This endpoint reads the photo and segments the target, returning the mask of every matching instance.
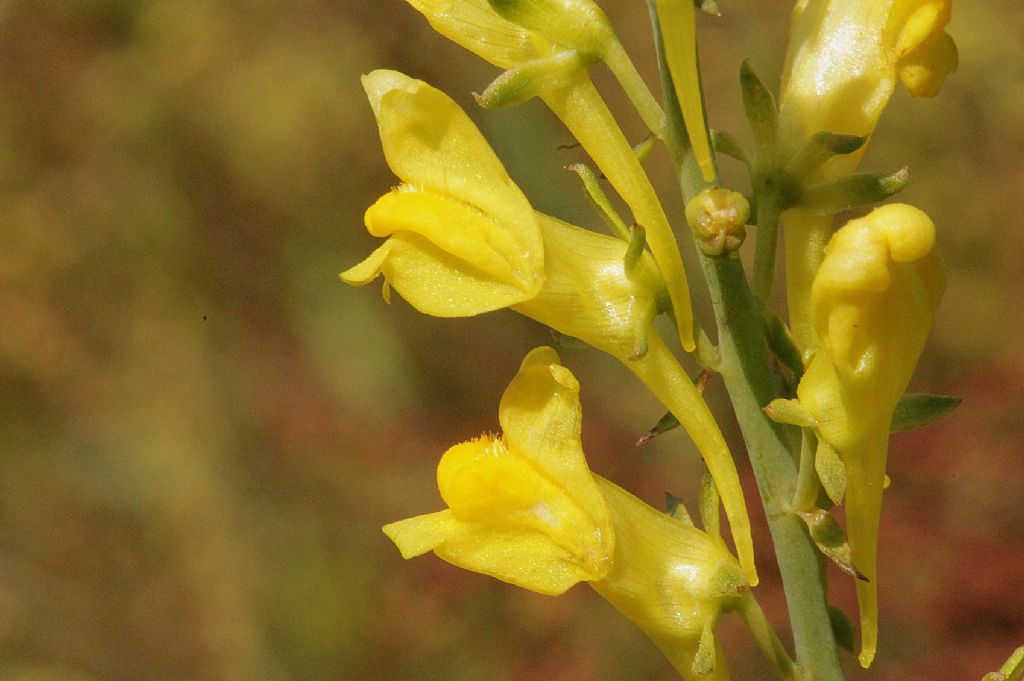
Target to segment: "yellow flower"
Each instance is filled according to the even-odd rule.
[[[590,79],[587,67],[599,58],[605,60],[650,129],[658,136],[664,135],[664,115],[613,32],[601,10],[589,0],[408,0],[409,4],[424,15],[438,33],[507,71],[494,81],[478,99],[486,106],[497,106],[540,96],[588,153],[632,211],[635,222],[646,228],[648,244],[667,288],[680,340],[687,352],[695,348],[691,302],[687,279],[675,236],[654,189],[630,145]]]
[[[480,132],[452,100],[434,88],[397,72],[380,70],[363,77],[363,84],[375,114],[386,159],[403,184],[381,198],[366,211],[365,222],[371,234],[391,237],[362,263],[341,274],[345,282],[362,286],[382,274],[388,284],[420,311],[442,317],[473,315],[507,306],[536,295],[543,281],[543,242],[532,207],[509,176]]]
[[[366,78],[390,166],[414,188],[389,193],[366,212],[369,231],[390,238],[363,262],[341,274],[345,282],[361,286],[383,274],[385,281],[417,309],[436,316],[466,316],[507,306],[622,360],[676,416],[700,450],[719,489],[741,561],[752,584],[756,581],[749,521],[734,461],[707,404],[650,323],[655,315],[667,307],[668,293],[651,254],[620,239],[591,232],[532,211],[467,116],[449,98],[430,86],[397,73],[377,71]],[[463,150],[448,152],[461,143]]]
[[[579,228],[534,211],[469,118],[446,95],[422,82],[392,71],[376,71],[363,79],[379,122],[383,146],[390,166],[407,183],[380,198],[365,214],[369,233],[390,238],[363,262],[341,274],[345,282],[362,286],[383,274],[385,282],[420,311],[437,316],[466,316],[510,306],[526,315],[624,360],[645,354],[651,320],[668,306],[666,290],[652,256],[644,249],[627,256],[628,242]]]
[[[934,246],[935,230],[933,222],[921,211],[906,204],[885,205],[839,229],[829,244],[812,289],[812,314],[820,345],[798,387],[798,402],[813,420],[819,438],[838,453],[846,468],[846,513],[852,562],[869,580],[856,583],[861,614],[862,664],[868,667],[874,655],[877,636],[876,548],[891,419],[895,406],[904,393],[925,342],[945,282],[941,257]]]
[[[589,472],[580,444],[581,412],[578,383],[552,348],[540,347],[529,353],[503,396],[499,410],[502,436],[486,436],[451,447],[443,456],[438,468],[438,487],[448,509],[392,523],[382,528],[407,559],[431,551],[448,562],[540,593],[556,595],[584,580],[650,636],[686,679],[696,678],[696,667],[705,679],[727,679],[727,672],[711,632],[722,611],[731,607],[746,588],[742,568],[719,541],[658,511],[612,483]]]
[[[823,131],[860,136],[870,135],[899,78],[914,96],[935,96],[945,78],[957,65],[957,52],[951,37],[943,31],[949,20],[952,0],[801,0],[794,9],[790,45],[780,96],[780,124],[785,153],[793,154],[816,133]],[[832,174],[851,171],[860,154],[833,159]]]
[[[614,535],[608,510],[583,456],[580,438],[581,412],[578,396],[579,384],[552,348],[540,347],[528,354],[502,399],[498,416],[504,433],[501,437],[487,436],[451,447],[444,455],[438,468],[438,488],[449,509],[385,525],[384,531],[408,558],[433,550],[442,560],[543,594],[560,594],[578,582],[603,579],[610,569],[614,548]]]

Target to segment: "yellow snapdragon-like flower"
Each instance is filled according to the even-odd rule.
[[[652,254],[624,240],[591,232],[532,211],[519,192],[465,113],[441,92],[424,83],[391,71],[377,71],[366,78],[390,165],[408,183],[413,169],[428,168],[415,176],[433,178],[386,195],[367,211],[366,222],[370,232],[390,238],[364,261],[341,274],[344,282],[363,286],[382,275],[386,283],[419,310],[437,316],[467,316],[507,306],[620,359],[641,378],[678,419],[698,447],[718,487],[742,564],[751,583],[756,583],[750,525],[735,463],[707,404],[651,324],[653,317],[668,306],[666,288]],[[451,166],[445,166],[446,150],[463,145]],[[479,157],[480,169],[471,163]]]
[[[801,0],[794,10],[790,43],[780,97],[780,126],[786,152],[793,153],[816,133],[824,131],[860,136],[869,135],[873,130],[899,79],[914,96],[935,96],[947,75],[957,67],[957,53],[954,43],[944,29],[950,18],[952,0]],[[843,166],[843,173],[851,170],[860,154],[838,158],[831,162]]]
[[[632,64],[603,13],[592,0],[406,0],[423,14],[439,33],[507,71],[496,79],[478,98],[485,107],[517,102],[539,95],[585,149],[632,211],[635,222],[646,228],[648,245],[665,282],[681,343],[688,352],[695,348],[692,308],[687,280],[676,238],[655,191],[627,139],[588,76],[588,66],[603,59],[617,77],[649,128],[657,135],[664,135],[664,114]]]
[[[381,198],[367,210],[364,222],[372,235],[390,238],[362,263],[342,274],[347,283],[364,284],[383,274],[385,281],[421,312],[444,317],[473,315],[507,306],[536,295],[543,281],[543,242],[533,210],[477,128],[450,98],[424,83],[394,71],[377,70],[362,79],[377,121],[386,160],[403,184]]]
[[[385,525],[384,530],[408,559],[431,550],[450,563],[544,594],[560,594],[578,582],[603,579],[611,568],[615,539],[608,510],[585,461],[580,440],[581,418],[577,381],[551,348],[541,347],[528,354],[500,402],[499,417],[503,433],[500,437],[486,436],[454,446],[445,453],[438,468],[438,488],[449,509]]]
[[[874,656],[877,634],[876,548],[891,420],[896,404],[904,394],[928,334],[944,285],[944,267],[935,246],[935,224],[921,211],[905,204],[883,205],[863,218],[855,219],[837,231],[829,244],[812,289],[813,320],[820,344],[797,389],[799,404],[812,419],[819,439],[839,453],[846,470],[845,504],[852,563],[868,579],[857,583],[862,639],[861,664],[868,666]]]
[[[731,607],[746,588],[742,568],[717,539],[659,512],[617,486],[589,471],[580,443],[581,413],[576,379],[550,347],[530,351],[500,402],[499,415],[503,435],[486,436],[451,447],[443,456],[438,468],[438,487],[448,509],[392,523],[383,528],[407,559],[431,551],[446,561],[540,593],[556,595],[584,580],[649,635],[685,678],[724,679],[728,674],[711,632],[722,611]]]

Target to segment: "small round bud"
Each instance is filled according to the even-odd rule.
[[[723,188],[714,188],[705,190],[688,202],[685,212],[688,224],[693,231],[700,249],[705,255],[714,257],[719,256],[735,257],[746,236],[745,225],[750,213],[748,201],[742,194]]]

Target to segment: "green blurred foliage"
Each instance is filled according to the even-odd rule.
[[[432,476],[438,455],[453,442],[496,428],[496,401],[528,348],[551,341],[547,331],[506,312],[454,322],[423,318],[398,299],[388,307],[372,289],[346,289],[336,277],[374,246],[360,224],[362,211],[396,181],[383,162],[357,76],[379,66],[403,70],[451,93],[477,119],[537,208],[598,227],[564,165],[580,157],[559,125],[535,102],[510,111],[482,112],[472,104],[495,71],[432,33],[422,18],[398,0],[5,0],[0,9],[0,681],[200,681],[280,679],[577,679],[670,678],[670,670],[650,644],[582,586],[559,600],[522,592],[426,557],[406,564],[378,530],[384,522],[439,507]],[[896,97],[866,159],[869,168],[886,171],[910,162],[913,181],[904,196],[935,215],[950,268],[950,285],[932,344],[918,375],[920,387],[966,395],[964,406],[943,424],[896,439],[883,557],[883,649],[871,679],[975,678],[997,666],[1024,634],[1024,612],[1016,585],[1024,559],[1024,495],[1019,484],[1024,417],[1021,287],[1024,249],[1018,208],[1024,198],[1024,11],[1017,3],[960,3],[951,29],[961,48],[961,68],[935,102]],[[635,452],[631,443],[662,414],[615,363],[591,353],[565,351],[584,384],[585,439],[593,467],[657,503],[665,489],[693,498],[699,466],[686,439],[675,432]],[[770,83],[781,65],[786,17],[778,2],[723,3],[724,18],[701,17],[712,125],[743,134],[736,74],[746,55]],[[644,73],[654,74],[646,15],[635,1],[603,3]],[[777,620],[785,616],[765,531],[761,532],[764,601]],[[731,656],[736,678],[760,678],[764,665],[742,652]],[[730,650],[750,650],[741,628],[725,623]],[[852,589],[837,575],[835,600],[850,608]],[[652,166],[670,190],[664,157]],[[713,383],[709,397],[720,408],[724,398]]]

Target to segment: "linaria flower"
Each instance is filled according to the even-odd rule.
[[[646,633],[658,645],[685,679],[725,679],[729,677],[712,632],[721,612],[733,606],[747,587],[740,566],[718,539],[659,512],[611,482],[590,473],[581,447],[581,412],[578,383],[552,348],[540,347],[529,353],[503,396],[499,410],[502,435],[487,435],[452,447],[442,456],[437,475],[439,491],[448,509],[388,524],[383,529],[408,559],[431,551],[448,562],[544,594],[559,595],[578,582],[587,582]]]
[[[892,412],[905,391],[922,350],[944,287],[943,261],[934,246],[935,230],[932,220],[920,210],[904,204],[883,205],[866,216],[847,223],[833,236],[812,287],[813,320],[820,344],[798,386],[797,400],[813,421],[819,440],[839,454],[846,470],[845,504],[852,563],[868,579],[857,583],[862,638],[861,663],[867,667],[874,657],[877,635],[876,548]]]
[[[664,280],[682,346],[690,352],[695,348],[692,308],[688,282],[674,234],[656,193],[633,150],[590,79],[588,67],[597,60],[605,60],[654,134],[664,136],[664,115],[615,36],[603,12],[590,0],[408,0],[409,4],[422,13],[439,33],[505,70],[478,98],[484,106],[497,106],[539,96],[567,127],[632,211],[635,222],[646,228],[648,245]]]

